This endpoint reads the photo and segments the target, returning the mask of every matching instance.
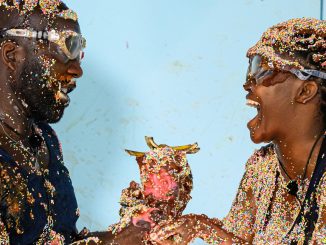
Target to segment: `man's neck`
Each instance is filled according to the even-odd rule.
[[[9,134],[16,139],[22,140],[26,138],[31,135],[32,130],[33,120],[27,116],[26,110],[23,105],[23,101],[17,96],[10,91],[2,91],[2,95],[0,99],[0,122],[1,126],[0,134]]]

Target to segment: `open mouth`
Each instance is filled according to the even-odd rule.
[[[69,80],[58,80],[58,88],[56,93],[55,96],[56,101],[64,105],[65,107],[69,105],[70,101],[70,99],[68,95],[75,87],[75,80],[73,79]]]
[[[254,130],[258,128],[261,121],[261,106],[259,102],[249,99],[246,100],[246,105],[257,109],[257,114],[254,118],[249,121],[247,125],[249,129],[253,129]]]
[[[258,111],[260,108],[260,104],[256,101],[250,100],[252,99],[247,99],[246,101],[246,105],[250,106],[251,107],[257,108]]]

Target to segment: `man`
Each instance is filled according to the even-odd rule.
[[[0,1],[0,72],[1,76],[0,89],[0,238],[0,244],[68,244],[74,242],[81,244],[92,243],[113,244],[131,244],[133,240],[141,239],[143,229],[131,226],[123,230],[115,236],[108,232],[87,233],[83,232],[78,234],[76,227],[78,216],[77,204],[73,188],[68,171],[64,165],[61,149],[57,137],[48,124],[58,122],[61,118],[65,109],[69,104],[69,93],[76,88],[76,78],[81,77],[83,72],[80,65],[86,40],[81,35],[76,13],[67,8],[65,4],[58,0],[38,0],[12,1]]]

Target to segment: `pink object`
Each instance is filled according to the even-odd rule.
[[[176,197],[172,194],[178,186],[177,184],[169,173],[163,168],[161,168],[158,173],[152,173],[148,174],[148,177],[143,185],[144,187],[144,194],[145,196],[152,195],[155,199],[159,200],[163,200],[167,201],[168,200],[173,199]]]
[[[159,209],[153,208],[149,208],[147,209],[141,213],[132,217],[132,222],[134,226],[140,226],[140,223],[144,223],[145,222],[149,223],[151,228],[155,226],[156,224],[151,219],[151,212]]]

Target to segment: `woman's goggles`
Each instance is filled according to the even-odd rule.
[[[75,32],[70,30],[58,32],[54,30],[46,31],[36,31],[25,29],[10,29],[2,31],[2,36],[24,37],[29,38],[33,38],[38,39],[47,40],[54,43],[58,45],[62,51],[67,57],[70,60],[74,60],[76,59],[81,60],[83,57],[83,50],[86,46],[86,42],[85,38],[83,38],[81,34]]]
[[[277,70],[271,69],[271,68],[267,63],[263,61],[259,55],[255,55],[254,57],[250,59],[247,74],[247,79],[246,77],[247,82],[249,82],[257,84],[261,84],[265,81],[271,78],[275,75],[276,71]],[[300,70],[291,68],[293,69],[285,70],[283,70],[291,73],[295,75],[301,80],[307,80],[312,77],[316,77],[324,79],[326,79],[326,73],[321,71],[309,69],[304,69]]]

